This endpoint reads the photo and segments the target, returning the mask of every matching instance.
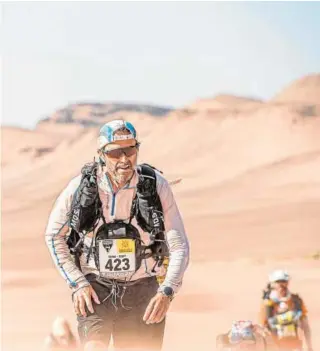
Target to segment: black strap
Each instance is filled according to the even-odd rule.
[[[138,202],[137,194],[136,194],[132,202],[132,204],[130,212],[129,224],[131,224],[132,220],[136,215],[137,209],[137,200]]]
[[[83,240],[77,232],[72,228],[69,236],[67,242],[71,255],[73,255],[75,260],[75,263],[78,269],[81,271],[80,258],[82,250],[82,242]]]
[[[295,310],[300,311],[302,310],[302,301],[299,295],[297,294],[292,294],[292,299],[295,309]]]
[[[144,163],[145,164],[142,164],[137,167],[137,171],[139,175],[139,181],[137,185],[137,191],[144,196],[153,196],[157,194],[156,185],[156,179],[155,168],[149,165]]]

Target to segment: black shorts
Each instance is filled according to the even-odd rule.
[[[114,347],[120,349],[127,348],[125,349],[136,348],[154,350],[160,350],[162,346],[165,326],[165,320],[160,323],[147,325],[143,320],[143,316],[148,305],[151,299],[156,293],[159,286],[155,277],[145,278],[141,279],[135,284],[131,286],[127,286],[121,304],[120,297],[123,292],[122,287],[119,287],[118,296],[116,300],[111,296],[103,302],[106,297],[110,295],[112,289],[103,285],[96,281],[96,276],[92,274],[86,276],[86,277],[99,297],[101,304],[97,304],[92,300],[94,313],[90,313],[86,308],[87,317],[78,316],[78,330],[80,339],[82,343],[91,340],[99,340],[108,345],[110,340],[110,336],[113,336]],[[130,307],[130,310],[125,309]]]

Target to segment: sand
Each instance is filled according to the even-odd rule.
[[[320,247],[320,115],[305,116],[305,96],[309,96],[308,104],[320,105],[320,95],[315,92],[319,85],[319,75],[311,76],[308,84],[307,77],[287,88],[271,101],[263,102],[239,97],[221,96],[217,99],[203,99],[160,119],[146,114],[132,113],[124,117],[135,125],[142,143],[139,161],[146,161],[161,169],[169,180],[182,178],[181,182],[172,187],[184,220],[191,246],[191,262],[181,290],[169,310],[164,350],[206,350],[213,349],[216,335],[227,330],[233,320],[249,318],[257,322],[262,288],[266,285],[267,274],[274,268],[287,268],[292,276],[291,289],[302,296],[309,310],[311,326],[314,332],[314,350],[320,350],[320,261],[319,257]],[[95,155],[97,128],[56,123],[52,121],[41,123],[32,131],[9,127],[2,127],[2,342],[5,350],[38,350],[56,315],[63,315],[71,321],[74,331],[76,326],[69,290],[54,267],[44,242],[44,230],[49,212],[56,197],[72,177],[77,175],[83,163],[91,161]]]

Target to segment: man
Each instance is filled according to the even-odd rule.
[[[268,288],[264,293],[261,311],[261,321],[264,327],[268,329],[274,342],[280,350],[302,350],[302,341],[299,335],[299,329],[303,330],[307,350],[312,351],[311,333],[307,315],[307,309],[302,299],[296,294],[291,293],[288,287],[290,278],[287,272],[282,270],[276,270],[270,274]]]
[[[169,184],[160,172],[148,166],[137,166],[139,146],[136,131],[131,123],[120,120],[114,120],[105,124],[100,130],[98,141],[99,162],[84,167],[81,175],[73,179],[59,196],[50,215],[46,232],[46,242],[56,265],[71,289],[75,311],[77,315],[79,335],[85,350],[106,350],[112,334],[115,348],[161,350],[165,325],[165,317],[171,302],[181,286],[183,277],[189,261],[189,245],[181,217]],[[159,287],[156,277],[167,275]],[[163,263],[170,257],[166,273]]]

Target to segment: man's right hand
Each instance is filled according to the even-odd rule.
[[[92,304],[92,299],[98,304],[100,304],[99,298],[94,290],[90,284],[90,286],[86,286],[76,291],[73,296],[74,309],[76,314],[79,315],[86,317],[87,315],[85,307],[86,306],[91,313],[95,313]]]

